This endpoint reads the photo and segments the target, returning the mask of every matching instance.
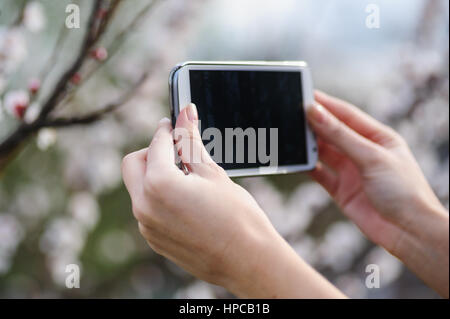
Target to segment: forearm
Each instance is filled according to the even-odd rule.
[[[434,289],[442,296],[448,298],[449,296],[449,219],[448,212],[440,205],[433,205],[425,204],[423,205],[418,205],[410,214],[414,215],[414,222],[411,222],[406,225],[400,225],[401,233],[397,242],[391,252],[404,262],[406,266],[410,269],[428,285]]]
[[[279,241],[267,243],[261,242],[260,247],[255,249],[255,251],[261,250],[253,260],[253,264],[247,270],[246,274],[239,279],[230,281],[227,288],[233,293],[242,298],[346,298],[342,293],[322,276],[299,257],[291,247],[280,237]]]

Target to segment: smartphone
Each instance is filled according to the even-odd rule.
[[[307,123],[305,109],[313,103],[313,88],[310,70],[305,62],[299,61],[274,62],[242,61],[230,62],[190,61],[179,64],[172,69],[169,76],[169,86],[172,123],[175,125],[177,117],[181,110],[190,103],[195,103],[199,118],[199,127],[203,142],[214,161],[224,169],[230,177],[290,173],[311,170],[316,166],[318,153],[315,137]]]

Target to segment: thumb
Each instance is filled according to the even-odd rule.
[[[177,118],[174,134],[175,146],[183,164],[192,172],[203,176],[206,172],[208,165],[212,164],[216,165],[205,148],[198,127],[198,113],[195,104],[191,103],[181,110]]]
[[[338,119],[321,105],[319,104],[315,104],[308,108],[307,113],[308,120],[314,131],[314,132],[326,142],[335,146],[343,153],[351,159],[360,168],[370,165],[376,154],[379,148],[379,146],[359,134]]]

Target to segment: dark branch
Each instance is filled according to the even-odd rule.
[[[148,73],[143,74],[141,78],[122,96],[116,101],[108,104],[102,107],[98,110],[85,114],[68,118],[61,118],[49,119],[41,123],[40,122],[40,127],[64,127],[68,126],[93,123],[101,118],[105,115],[115,110],[127,102],[128,102],[135,92],[149,76],[149,71]]]
[[[58,99],[65,90],[70,80],[79,69],[83,62],[85,57],[91,46],[96,40],[95,35],[93,31],[95,24],[96,20],[96,16],[102,2],[101,0],[96,0],[93,5],[91,15],[87,26],[87,30],[79,53],[76,59],[72,65],[62,76],[55,87],[52,94],[47,101],[43,106],[41,112],[38,117],[36,121],[40,121],[45,118],[53,110],[57,103]]]
[[[85,75],[83,76],[83,80],[78,87],[79,90],[83,85],[85,85],[95,72],[104,65],[116,54],[118,50],[123,44],[125,40],[128,33],[133,30],[139,25],[142,20],[158,2],[162,0],[153,0],[143,8],[129,24],[125,27],[115,36],[113,41],[108,48],[108,55],[106,59],[100,64],[94,65],[96,66]],[[69,96],[66,100],[70,100],[73,96]]]
[[[122,0],[110,0],[112,1],[107,9],[105,17],[102,19],[99,25],[97,32],[97,39],[100,39],[101,37],[105,32],[105,31],[113,17]]]
[[[58,99],[65,90],[70,80],[81,66],[84,60],[84,58],[90,47],[95,40],[93,29],[96,19],[96,15],[102,2],[101,0],[95,0],[92,9],[91,15],[89,19],[85,36],[78,56],[72,65],[62,76],[55,87],[52,94],[44,105],[38,117],[34,122],[29,124],[25,123],[21,123],[14,132],[9,135],[0,145],[0,159],[8,155],[28,137],[40,126],[40,123],[44,121],[57,104]],[[3,164],[4,163],[0,162],[0,169]]]
[[[43,68],[40,71],[38,77],[41,82],[41,87],[45,87],[44,86],[52,69],[55,65],[58,59],[58,55],[60,52],[66,38],[68,28],[66,26],[64,21],[63,21],[61,29],[59,32],[58,37],[54,46],[51,54]],[[34,97],[30,103],[34,100],[39,98],[40,93],[43,90],[40,90],[38,95]]]
[[[105,18],[104,16],[99,23],[99,26],[94,26],[94,29],[99,29],[92,31],[96,34],[96,38],[93,42],[90,47],[87,51],[93,50],[93,48],[99,41],[109,25],[122,0],[116,0],[110,5],[106,12]],[[90,71],[87,75],[82,75],[83,81],[79,85],[71,87],[62,94],[59,98],[55,104],[55,108],[62,103],[66,103],[72,99],[76,92],[80,90],[83,85],[85,84],[92,74],[94,72]],[[98,64],[94,67],[94,71],[98,69]],[[102,62],[102,66],[108,59]]]
[[[25,123],[21,123],[14,132],[9,135],[0,145],[0,170],[2,167],[2,158],[6,156],[16,148],[25,139],[33,132],[33,126],[29,124]]]
[[[20,3],[19,11],[18,15],[12,25],[12,26],[16,26],[20,25],[23,21],[25,14],[25,9],[27,4],[27,0],[23,0],[21,4]]]
[[[62,118],[56,119],[48,119],[51,112],[59,106],[69,92],[74,92],[80,88],[80,86],[76,87],[70,86],[69,83],[72,78],[82,67],[90,51],[96,44],[104,33],[118,7],[121,0],[112,0],[104,16],[98,16],[99,10],[106,0],[94,0],[90,17],[86,26],[86,31],[79,52],[71,66],[64,72],[55,85],[36,120],[31,123],[22,122],[7,138],[0,143],[0,171],[7,164],[8,160],[24,141],[42,127],[49,126],[57,127],[68,125],[90,123],[100,118],[105,114],[114,110],[127,101],[135,89],[132,89],[117,102],[108,104],[99,110],[85,115],[74,117],[71,120]],[[128,31],[134,28],[141,19],[158,0],[154,0],[145,7],[126,28],[122,30],[113,42],[113,48],[109,57],[114,53],[123,42]],[[95,70],[100,65],[104,65],[104,63],[95,65]],[[138,85],[145,79],[141,79],[137,84]],[[82,84],[86,82],[85,78]]]

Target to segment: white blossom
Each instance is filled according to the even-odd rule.
[[[4,99],[4,107],[7,112],[11,115],[16,116],[16,109],[15,111],[16,106],[21,105],[28,105],[29,103],[29,95],[27,91],[23,90],[11,90],[6,93]]]
[[[351,298],[363,299],[368,297],[368,290],[365,285],[364,278],[353,274],[345,274],[338,277],[334,283],[338,289],[342,291],[345,295]]]
[[[20,28],[6,29],[0,29],[0,75],[2,72],[6,73],[10,73],[16,70],[18,66],[22,63],[27,56],[27,47],[25,39],[22,31]]]
[[[50,195],[47,189],[34,184],[25,184],[19,188],[16,192],[15,199],[15,205],[19,213],[23,220],[23,222],[26,226],[31,225],[38,221],[43,217],[47,216],[52,205]]]
[[[26,5],[24,15],[24,19],[23,23],[28,30],[34,33],[38,32],[43,30],[46,25],[46,20],[44,7],[41,3],[36,1],[32,1]]]
[[[24,121],[27,123],[31,123],[35,120],[36,120],[39,114],[41,109],[41,105],[37,102],[33,102],[27,109],[24,117]]]
[[[87,192],[80,192],[73,195],[69,200],[68,209],[71,216],[87,229],[91,230],[97,223],[100,216],[100,209],[97,201],[95,197],[91,193]]]
[[[66,266],[71,264],[75,264],[80,267],[80,271],[82,274],[82,264],[78,257],[70,252],[68,253],[63,252],[58,255],[50,256],[47,260],[48,267],[50,270],[53,281],[58,285],[65,288],[65,281],[67,277],[68,273],[66,273]]]
[[[102,237],[100,241],[99,249],[100,255],[110,262],[118,264],[126,261],[134,254],[135,250],[135,244],[132,238],[129,233],[119,230],[114,230],[109,232]]]
[[[320,264],[327,266],[338,272],[345,270],[353,263],[353,260],[357,253],[361,251],[365,244],[365,239],[361,233],[353,223],[347,222],[337,222],[330,226],[326,233],[322,243],[319,245],[318,249]]]
[[[11,265],[12,259],[17,247],[23,238],[24,236],[24,232],[23,228],[19,222],[16,217],[10,214],[6,214],[0,213],[0,274],[7,273]]]
[[[215,298],[211,285],[205,282],[201,281],[196,281],[190,285],[185,288],[180,290],[175,294],[175,298],[180,299],[187,299],[185,298],[194,299],[211,299]]]
[[[131,285],[136,292],[141,296],[145,298],[151,298],[154,293],[158,290],[164,287],[165,281],[164,273],[159,266],[155,265],[150,265],[146,264],[146,265],[139,266],[135,269],[131,275],[130,280]]]
[[[83,226],[71,218],[65,217],[62,217],[53,219],[40,239],[40,250],[49,256],[57,257],[59,255],[69,254],[77,256],[81,251],[84,245],[86,232]]]
[[[55,129],[51,128],[44,128],[39,130],[37,138],[37,145],[40,150],[44,151],[46,150],[53,145],[54,145],[57,139],[57,134]]]

